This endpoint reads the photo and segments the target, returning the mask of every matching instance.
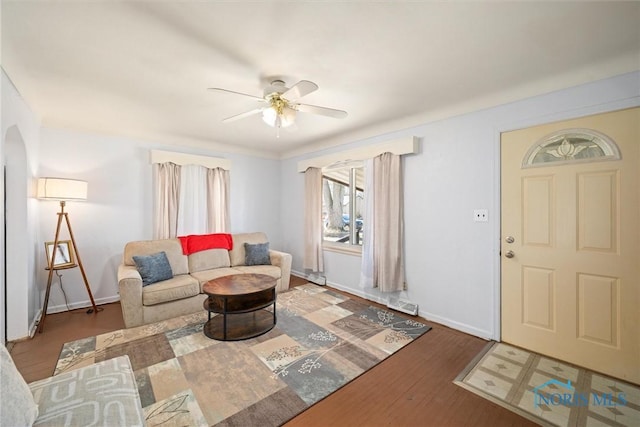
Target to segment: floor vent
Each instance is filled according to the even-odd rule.
[[[396,300],[391,300],[387,303],[387,307],[407,314],[413,315],[417,315],[418,311],[418,305],[407,300],[399,299],[394,299]]]
[[[308,275],[307,279],[308,281],[321,286],[325,286],[326,284],[326,277],[321,275],[317,273],[312,273]]]

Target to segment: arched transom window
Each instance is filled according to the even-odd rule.
[[[619,149],[613,140],[606,135],[591,129],[580,128],[582,129],[567,129],[555,132],[542,138],[531,147],[523,159],[523,168],[544,166],[553,164],[564,163],[616,160],[621,158]]]

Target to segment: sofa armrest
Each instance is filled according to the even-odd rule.
[[[34,425],[99,425],[142,426],[146,424],[133,369],[128,356],[123,356],[106,360],[30,383],[29,387],[39,408],[39,415]]]
[[[271,263],[272,265],[280,267],[281,271],[281,290],[285,290],[289,289],[291,271],[292,261],[292,255],[287,253],[282,252],[273,250],[270,250],[269,252]]]
[[[128,328],[144,324],[142,301],[142,279],[139,273],[134,266],[129,266],[121,264],[118,269],[118,282],[121,306],[125,326]]]

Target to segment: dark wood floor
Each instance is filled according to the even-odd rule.
[[[62,347],[64,343],[124,328],[124,323],[121,308],[119,303],[100,305],[103,310],[97,314],[87,314],[85,309],[47,315],[42,334],[37,332],[32,339],[12,343],[8,347],[17,367],[27,382],[38,380],[52,375]]]
[[[286,427],[339,426],[526,426],[535,424],[509,411],[455,385],[452,381],[483,348],[487,344],[484,340],[429,322],[433,329],[375,367],[288,422]],[[96,315],[87,313],[83,310],[55,314],[47,316],[44,332],[38,334],[32,339],[14,343],[10,347],[16,365],[28,383],[52,375],[62,345],[66,342],[124,328],[119,302],[100,306],[105,309]],[[305,280],[292,276],[291,286],[303,284]]]

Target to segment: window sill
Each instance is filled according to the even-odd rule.
[[[324,241],[323,244],[323,250],[326,251],[340,253],[355,256],[362,256],[362,247],[354,245],[346,244],[338,244]]]

